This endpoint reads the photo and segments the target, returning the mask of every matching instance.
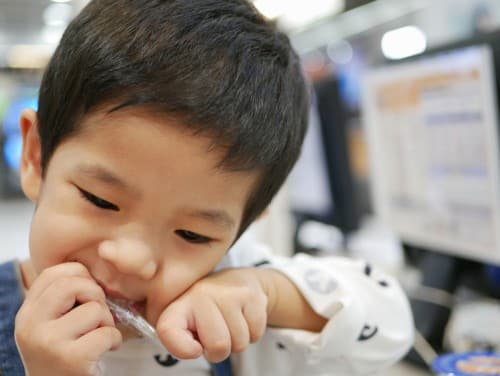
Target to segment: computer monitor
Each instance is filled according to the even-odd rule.
[[[37,100],[40,75],[37,71],[11,70],[0,70],[0,198],[8,198],[17,196],[21,196],[19,172],[22,143],[19,127],[19,118],[21,111],[25,108],[37,108]]]
[[[397,233],[405,244],[471,260],[500,263],[500,202],[497,80],[494,71],[498,47],[495,39],[486,36],[485,39],[445,47],[413,59],[391,64],[370,70],[363,79],[363,119],[368,140],[375,210],[379,217]]]
[[[291,200],[292,209],[300,221],[310,219],[333,225],[346,234],[358,228],[359,222],[359,213],[356,207],[352,172],[349,159],[346,113],[346,109],[341,97],[338,79],[334,76],[328,76],[314,84],[313,96],[310,113],[310,123],[300,157],[288,180]]]

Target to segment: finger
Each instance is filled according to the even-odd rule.
[[[221,311],[227,326],[230,334],[231,344],[231,352],[238,353],[244,351],[248,346],[250,342],[249,326],[246,320],[240,307],[223,307],[219,306],[220,311]]]
[[[267,311],[266,307],[267,301],[264,300],[260,305],[258,302],[248,302],[244,306],[242,311],[248,326],[249,332],[249,339],[250,343],[254,343],[258,341],[264,334],[267,326]]]
[[[202,345],[194,337],[193,332],[195,332],[194,318],[191,312],[177,304],[172,304],[162,313],[158,321],[157,328],[157,332],[160,339],[167,349],[174,356],[181,359],[192,359],[197,358],[202,354],[203,350]]]
[[[87,269],[83,264],[76,262],[68,262],[51,267],[46,269],[41,272],[27,292],[27,298],[34,299],[43,293],[47,288],[50,285],[57,280],[64,277],[79,277],[93,279]]]
[[[89,332],[78,339],[74,342],[75,346],[74,351],[76,351],[80,354],[85,354],[88,361],[97,361],[105,352],[117,350],[122,342],[122,336],[119,330],[114,327],[108,326],[103,326]]]
[[[231,336],[226,322],[222,314],[216,304],[211,300],[207,300],[202,304],[198,304],[195,308],[195,322],[199,340],[204,349],[204,354],[207,360],[211,362],[219,362],[225,359],[230,355],[231,349]]]
[[[67,313],[74,307],[76,303],[84,304],[91,301],[95,301],[105,305],[105,295],[103,289],[94,281],[90,279],[79,277],[62,277],[52,282],[47,288],[39,297],[33,305],[36,309],[41,319],[56,319]]]
[[[71,339],[76,339],[97,328],[107,326],[114,327],[115,325],[112,315],[107,306],[101,303],[95,301],[91,301],[78,306],[56,321],[58,329],[68,334]]]

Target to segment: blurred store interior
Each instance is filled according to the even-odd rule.
[[[411,300],[417,333],[414,347],[393,375],[430,375],[429,365],[436,354],[477,350],[500,350],[500,167],[498,102],[500,85],[500,2],[496,0],[255,0],[255,5],[289,35],[301,58],[313,92],[309,129],[301,157],[286,184],[274,201],[267,216],[255,224],[253,231],[279,253],[289,255],[301,251],[319,255],[333,254],[366,259],[393,274],[400,280]],[[33,204],[24,199],[19,184],[19,157],[21,144],[17,120],[22,107],[37,108],[37,92],[43,69],[69,21],[86,4],[86,0],[0,0],[0,261],[28,256],[28,230]]]

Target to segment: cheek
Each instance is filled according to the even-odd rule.
[[[66,215],[51,211],[50,206],[39,206],[34,215],[31,226],[29,243],[31,258],[36,269],[39,272],[48,267],[72,260],[73,255],[82,250],[95,246],[97,240],[91,229],[86,226],[82,219],[75,216]]]

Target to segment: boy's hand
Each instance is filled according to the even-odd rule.
[[[121,334],[115,327],[113,318],[105,302],[105,296],[101,287],[94,281],[85,267],[78,263],[65,263],[44,270],[33,283],[16,317],[15,338],[28,376],[56,375],[89,376],[100,375],[98,361],[103,354],[120,346],[121,342]]]
[[[212,274],[197,282],[174,302],[169,305],[161,315],[157,324],[158,335],[168,350],[175,356],[179,358],[197,358],[203,353],[207,360],[214,362],[220,362],[229,356],[231,352],[240,352],[246,349],[250,343],[256,342],[264,333],[266,327],[268,298],[256,268],[235,268],[220,271]]]

